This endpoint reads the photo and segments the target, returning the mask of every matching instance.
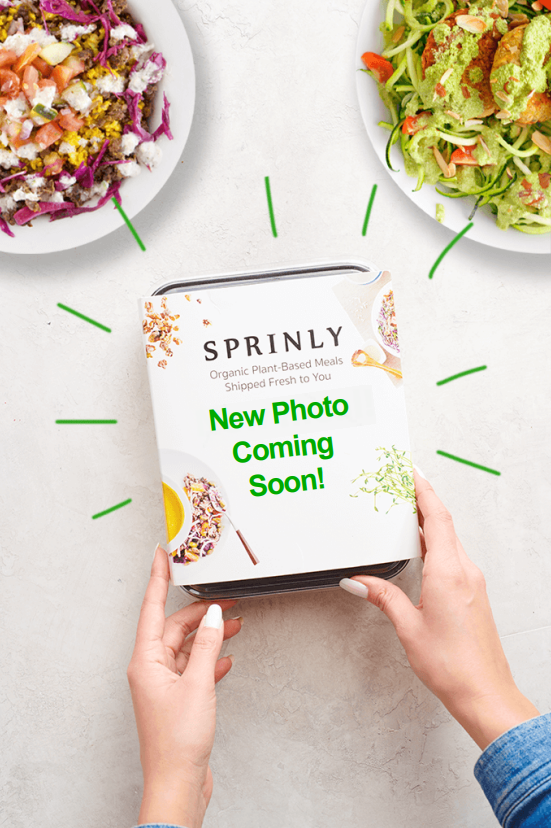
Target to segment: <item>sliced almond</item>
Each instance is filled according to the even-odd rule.
[[[532,141],[541,149],[546,153],[551,155],[551,139],[544,135],[540,132],[536,130],[532,136]]]
[[[496,6],[498,10],[500,15],[504,18],[506,18],[508,14],[509,6],[508,0],[496,0]]]
[[[484,123],[481,119],[469,119],[464,123],[465,127],[471,127],[481,125]]]
[[[495,117],[501,120],[511,119],[511,113],[507,110],[502,110],[496,113],[495,112]]]
[[[456,166],[453,162],[448,165],[448,176],[446,177],[454,177],[456,174]]]
[[[453,71],[453,67],[449,67],[443,74],[440,80],[441,85],[445,84],[446,80],[450,77]]]
[[[401,39],[405,31],[405,25],[401,25],[395,32],[392,37],[392,41],[397,44]]]
[[[456,24],[461,28],[468,32],[475,34],[483,33],[486,29],[486,24],[484,20],[480,18],[466,14],[456,18]]]
[[[480,145],[484,150],[487,154],[490,159],[491,159],[491,154],[490,150],[488,146],[482,137],[483,136],[478,135],[478,141]]]
[[[445,113],[457,120],[460,121],[462,120],[461,116],[457,113],[449,110],[446,110]]]
[[[436,147],[432,147],[435,159],[443,173],[446,178],[452,177],[452,173],[450,172],[450,168],[441,153]]]
[[[508,95],[506,94],[502,91],[496,91],[495,96],[507,104],[511,104],[512,102],[512,98]]]

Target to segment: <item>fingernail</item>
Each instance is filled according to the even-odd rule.
[[[154,561],[157,553],[157,551],[160,547],[160,545],[158,542],[157,544],[154,551]]]
[[[239,621],[242,627],[244,623],[244,619],[241,615],[240,617],[238,617],[231,620]]]
[[[427,478],[426,476],[417,465],[414,464],[414,468],[417,472],[423,479],[427,480]]]
[[[339,581],[339,586],[346,591],[352,594],[362,598],[367,599],[368,595],[368,588],[363,584],[357,581],[350,579],[346,578]]]
[[[233,666],[235,658],[234,655],[228,655],[225,657],[229,658]]]
[[[209,608],[205,617],[205,622],[204,626],[208,628],[220,629],[222,625],[223,621],[222,614],[222,610],[220,606],[216,604],[212,604]]]

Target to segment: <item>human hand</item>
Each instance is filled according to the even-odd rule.
[[[241,630],[242,618],[223,622],[221,611],[234,606],[236,601],[221,601],[217,604],[195,603],[181,609],[165,619],[165,607],[169,581],[169,565],[166,552],[158,546],[155,555],[139,619],[135,647],[127,672],[133,703],[140,744],[140,755],[144,778],[144,793],[138,823],[160,822],[200,828],[212,791],[212,777],[208,763],[214,740],[216,711],[215,684],[228,673],[232,665],[231,657],[218,658],[223,641],[236,635]]]
[[[504,732],[524,721],[539,715],[537,709],[520,692],[516,686],[501,644],[488,599],[484,577],[479,568],[469,559],[456,535],[451,515],[443,505],[426,479],[416,472],[415,482],[424,565],[420,602],[416,607],[399,587],[382,579],[361,575],[340,582],[342,587],[366,599],[384,612],[393,624],[413,670],[421,680],[440,700],[482,749]]]

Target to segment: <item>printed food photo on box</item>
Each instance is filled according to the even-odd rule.
[[[159,453],[173,583],[181,585],[253,579],[382,563],[419,555],[418,527],[401,368],[401,352],[390,273],[375,271],[301,278],[242,280],[195,285],[167,295],[150,297],[140,301],[146,362],[148,367]]]

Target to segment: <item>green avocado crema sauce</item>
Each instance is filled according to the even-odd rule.
[[[535,208],[529,206],[528,202],[532,200],[532,194],[535,198],[540,193],[543,197],[537,206],[537,213],[543,218],[551,218],[551,187],[544,189],[540,185],[539,173],[532,173],[524,176],[519,175],[519,180],[503,195],[498,205],[497,226],[505,231],[510,225],[518,223],[519,219]],[[532,192],[528,191],[526,186],[527,182],[532,188]]]
[[[503,110],[510,112],[512,121],[518,119],[525,110],[528,104],[528,97],[532,91],[545,92],[548,88],[549,81],[550,63],[545,61],[551,48],[551,22],[548,15],[539,15],[534,17],[524,30],[520,59],[520,66],[510,62],[503,65],[491,73],[491,86],[496,104]]]
[[[479,117],[484,110],[484,105],[477,90],[469,85],[470,98],[464,96],[462,89],[466,84],[463,77],[470,64],[479,54],[479,41],[484,33],[473,34],[456,25],[451,28],[443,22],[434,28],[433,33],[437,45],[446,44],[444,48],[436,54],[436,62],[426,70],[425,77],[420,84],[420,93],[424,106],[435,111],[453,111],[464,119]],[[498,28],[507,29],[506,21],[490,16],[493,4],[470,6],[469,14],[483,20],[486,24],[486,31],[491,31],[495,21]],[[471,84],[480,82],[483,78],[482,70],[478,67],[470,67],[465,77]],[[436,94],[437,85],[442,83],[446,93],[445,97]],[[449,69],[453,70],[443,83],[441,79]]]

